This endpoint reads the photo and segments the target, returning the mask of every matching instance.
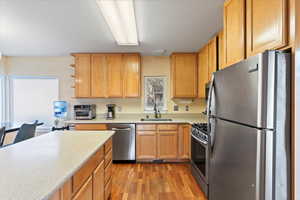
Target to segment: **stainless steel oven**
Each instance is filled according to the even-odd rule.
[[[194,177],[204,193],[208,196],[208,192],[209,166],[209,147],[207,131],[207,124],[193,124],[192,128],[191,139],[191,159],[192,173]]]

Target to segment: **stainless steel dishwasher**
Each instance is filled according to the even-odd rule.
[[[111,130],[115,131],[115,133],[113,136],[113,161],[116,162],[135,162],[136,158],[136,135],[135,124],[108,124],[108,129]]]

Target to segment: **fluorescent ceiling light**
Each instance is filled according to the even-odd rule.
[[[109,26],[112,33],[115,39],[119,45],[138,45],[138,40],[136,23],[133,0],[97,0],[97,3],[106,21]]]

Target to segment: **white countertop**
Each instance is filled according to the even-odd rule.
[[[114,131],[69,131],[59,132],[57,131],[27,140],[23,142],[0,149],[0,200],[39,200],[46,199],[61,186],[69,178],[114,134]]]
[[[145,118],[145,116],[141,115],[123,114],[118,116],[117,117],[117,118],[112,120],[108,120],[102,117],[97,117],[96,119],[90,120],[69,120],[65,121],[65,123],[70,124],[80,124],[91,123],[89,124],[96,123],[131,123],[136,124],[140,123],[144,124],[149,123],[151,124],[156,123],[160,123],[164,124],[169,123],[187,123],[191,124],[196,123],[201,123],[206,122],[206,116],[202,114],[184,114],[186,115],[180,114],[176,114],[178,115],[173,114],[163,115],[162,118],[172,119],[172,121],[141,121],[141,118]],[[150,115],[151,119],[152,115]]]

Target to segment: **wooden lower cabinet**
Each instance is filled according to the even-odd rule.
[[[168,160],[169,159],[176,159],[177,157],[177,153],[178,149],[177,144],[177,131],[159,131],[157,135],[158,144],[157,147],[157,158],[160,159]]]
[[[111,139],[110,139],[75,173],[70,179],[66,181],[64,185],[52,195],[49,199],[52,200],[104,200],[109,199],[111,195],[112,163],[111,159],[109,163],[106,167],[105,159],[106,157],[110,158],[109,154],[112,150]],[[109,153],[105,154],[105,146],[108,150]]]
[[[190,158],[190,129],[190,125],[186,124],[137,124],[137,149],[136,156],[138,161],[168,160],[177,161],[185,161]]]
[[[112,186],[111,180],[108,180],[110,181],[106,184],[105,189],[105,195],[104,199],[106,200],[110,199]]]
[[[190,129],[190,125],[179,125],[178,134],[178,158],[181,159],[189,159],[190,157],[191,140]]]
[[[157,156],[156,140],[156,131],[139,131],[138,129],[137,134],[137,149],[136,156],[138,160],[155,160]],[[140,126],[139,124],[138,126]],[[138,128],[139,130],[139,127]]]
[[[104,198],[104,165],[105,165],[104,161],[102,161],[93,173],[93,200],[103,200]]]
[[[93,200],[93,178],[91,175],[89,178],[80,189],[76,195],[74,196],[73,200]]]

